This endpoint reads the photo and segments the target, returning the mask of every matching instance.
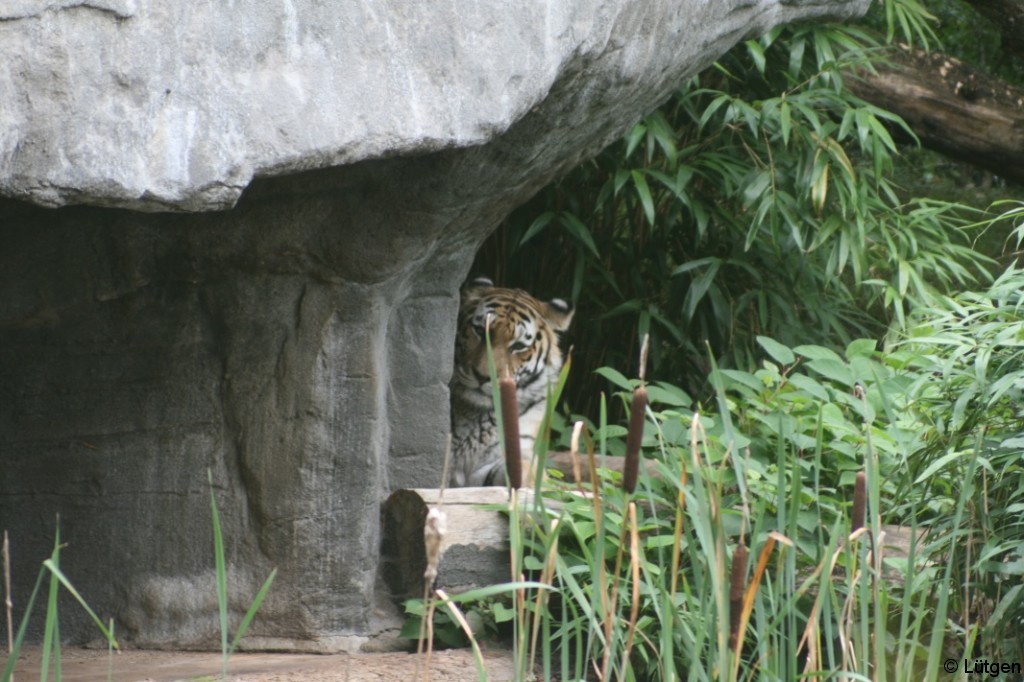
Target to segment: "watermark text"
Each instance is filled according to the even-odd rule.
[[[962,671],[966,676],[981,675],[995,678],[1004,675],[1022,676],[1022,663],[1005,663],[982,658],[962,660]],[[961,661],[950,658],[945,661],[943,666],[946,673],[955,673],[961,670]]]

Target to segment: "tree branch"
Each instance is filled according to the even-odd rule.
[[[1024,184],[1024,91],[992,77],[946,55],[897,50],[890,65],[877,67],[877,73],[861,71],[848,81],[849,90],[869,102],[897,114],[905,120],[924,146],[986,169],[1004,178]]]

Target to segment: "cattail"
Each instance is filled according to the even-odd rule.
[[[645,334],[641,347],[638,372],[641,383],[634,391],[632,401],[630,420],[628,430],[623,476],[623,488],[631,495],[635,490],[638,475],[640,450],[642,442],[645,415],[648,399],[646,388],[642,385],[645,378],[649,344],[649,334]]]
[[[851,525],[851,533],[855,532],[864,526],[866,505],[866,477],[865,472],[861,471],[856,474]]]
[[[734,551],[731,566],[729,594],[730,604],[730,648],[735,649],[739,635],[739,631],[745,587],[745,575],[748,556],[748,551],[742,540]]]
[[[499,385],[505,449],[506,469],[508,484],[513,489],[522,488],[522,465],[520,448],[519,419],[516,391],[517,387],[513,378],[506,376],[499,381]]]
[[[638,475],[640,450],[643,434],[645,415],[648,399],[646,388],[639,386],[634,390],[627,439],[623,478],[623,487],[630,495],[635,491]]]
[[[584,424],[581,420],[574,423],[570,444],[570,454],[572,462],[573,474],[574,480],[577,486],[581,486],[582,478],[582,472],[579,457],[579,439],[581,435]]]
[[[432,506],[428,511],[424,527],[424,534],[426,561],[426,569],[424,575],[426,583],[425,589],[429,591],[437,577],[441,554],[441,548],[446,529],[446,514],[440,506]]]

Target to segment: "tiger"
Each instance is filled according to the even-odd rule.
[[[509,375],[515,379],[520,420],[520,446],[526,472],[543,415],[549,387],[556,382],[563,364],[561,336],[568,328],[574,313],[573,307],[563,299],[556,298],[544,303],[523,290],[497,287],[488,278],[476,278],[463,287],[459,311],[453,376],[450,383],[452,452],[449,486],[497,486],[507,484],[505,463],[497,428],[485,338],[485,326],[490,315],[490,337],[497,378]]]

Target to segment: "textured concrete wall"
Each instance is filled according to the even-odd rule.
[[[0,298],[0,526],[11,530],[17,603],[23,605],[40,562],[49,552],[57,513],[67,547],[62,566],[101,615],[118,618],[118,630],[138,644],[217,646],[207,471],[212,468],[229,546],[233,609],[240,614],[272,565],[281,573],[253,631],[261,645],[329,650],[356,647],[379,626],[374,608],[380,502],[391,487],[436,485],[444,441],[457,287],[480,240],[505,214],[555,176],[611,140],[734,42],[786,19],[849,16],[864,9],[867,0],[734,0],[396,3],[292,1],[187,3],[134,0],[11,0],[0,7],[0,196]],[[88,623],[71,607],[61,633],[79,639],[92,637]]]

